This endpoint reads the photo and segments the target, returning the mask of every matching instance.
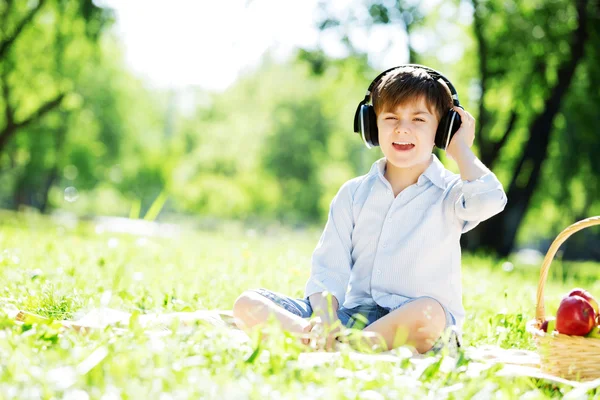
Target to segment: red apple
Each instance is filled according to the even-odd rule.
[[[595,325],[596,314],[593,307],[587,300],[579,296],[575,295],[573,296],[564,297],[561,301],[556,316],[556,330],[562,334],[584,336],[590,332]]]
[[[548,317],[542,324],[540,328],[542,330],[545,332],[549,332],[552,333],[555,329],[556,325],[556,321],[555,317]]]
[[[600,314],[599,305],[598,303],[593,296],[589,292],[584,289],[580,288],[575,288],[571,290],[567,296],[575,296],[573,295],[579,296],[585,299],[591,304],[595,311],[596,315]]]

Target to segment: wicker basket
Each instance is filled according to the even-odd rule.
[[[585,381],[600,378],[600,339],[560,334],[558,332],[546,333],[540,329],[545,318],[544,297],[544,289],[549,267],[558,249],[565,240],[574,233],[587,227],[600,224],[600,216],[594,216],[572,224],[560,233],[550,247],[544,259],[540,274],[537,295],[536,318],[528,322],[527,331],[532,334],[540,355],[541,371],[563,378],[574,380]]]

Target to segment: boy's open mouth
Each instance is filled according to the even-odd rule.
[[[408,151],[414,148],[415,146],[413,143],[401,141],[396,141],[394,142],[393,143],[393,147],[398,151]]]

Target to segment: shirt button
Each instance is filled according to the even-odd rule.
[[[377,274],[381,274],[381,270],[377,269],[376,273],[377,271]]]
[[[385,244],[386,243],[382,244],[382,248],[386,248],[388,246]]]

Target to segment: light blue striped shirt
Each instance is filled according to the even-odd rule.
[[[404,297],[430,296],[441,302],[454,315],[458,329],[462,332],[465,315],[462,300],[460,235],[505,209],[507,198],[501,184],[492,171],[473,181],[462,180],[460,175],[447,170],[433,153],[431,163],[415,184],[407,187],[394,198],[392,187],[385,177],[386,157],[381,158],[374,163],[368,174],[354,178],[343,184],[331,202],[327,223],[312,256],[311,274],[305,289],[305,297],[326,290],[338,299],[339,304],[347,308],[376,303],[385,308],[396,308]]]

